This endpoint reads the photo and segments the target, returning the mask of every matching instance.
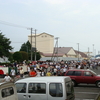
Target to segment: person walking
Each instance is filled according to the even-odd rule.
[[[10,74],[14,82],[16,74],[16,73],[14,68],[12,68]]]
[[[45,74],[44,70],[41,71],[41,76],[46,76],[46,72]]]
[[[3,82],[11,82],[12,80],[12,79],[7,72],[6,75],[2,81]]]
[[[37,69],[37,75],[35,76],[40,77],[41,76],[41,72],[40,69]]]
[[[22,67],[21,66],[20,73],[21,78],[23,78],[24,71]]]
[[[29,73],[30,78],[31,77],[35,77],[37,74],[35,70],[33,69],[35,68],[31,68],[30,72]]]
[[[51,72],[49,70],[46,74],[46,76],[52,76]]]

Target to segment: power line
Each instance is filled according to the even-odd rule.
[[[28,29],[29,27],[19,25],[11,23],[4,21],[0,20],[0,24],[2,24],[15,27],[24,28]]]

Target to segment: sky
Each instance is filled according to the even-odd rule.
[[[27,42],[28,40],[28,35],[32,34],[31,33],[30,28],[33,28],[33,34],[35,33],[34,29],[38,30],[36,32],[36,34],[44,33],[43,32],[53,35],[55,38],[58,37],[58,46],[61,47],[73,47],[73,49],[78,50],[78,45],[79,47],[79,51],[84,52],[94,52],[94,54],[96,54],[100,53],[100,42],[99,44],[100,36],[100,0],[0,0],[0,29],[3,35],[5,35],[5,37],[9,38],[11,42],[11,46],[14,48],[13,51],[19,51],[19,48],[20,50],[22,44]]]

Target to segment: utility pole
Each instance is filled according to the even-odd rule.
[[[57,61],[58,63],[58,37],[54,38],[57,40],[56,43],[57,41]]]
[[[79,43],[77,43],[78,45],[78,62],[79,60]]]
[[[32,53],[33,55],[32,50],[32,34],[33,28],[31,28],[31,62],[32,60],[32,56],[33,58]]]
[[[89,58],[90,55],[89,50],[89,46],[88,49],[88,61],[90,57]]]
[[[93,45],[93,58],[94,56],[94,43]]]
[[[35,28],[35,62],[36,60],[36,52],[37,54],[36,50],[37,52],[36,47],[36,32],[37,30]]]
[[[54,38],[56,39],[56,41],[55,45],[51,59],[51,61],[53,61],[54,63],[55,57],[56,55],[57,59],[57,63],[58,61],[58,37]],[[57,48],[57,49],[56,50],[56,48]]]
[[[96,55],[96,50],[95,48],[94,58]]]

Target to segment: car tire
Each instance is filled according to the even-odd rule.
[[[74,87],[78,85],[77,84],[75,80],[72,80],[73,85]]]
[[[97,81],[96,84],[97,87],[100,88],[100,81]]]

